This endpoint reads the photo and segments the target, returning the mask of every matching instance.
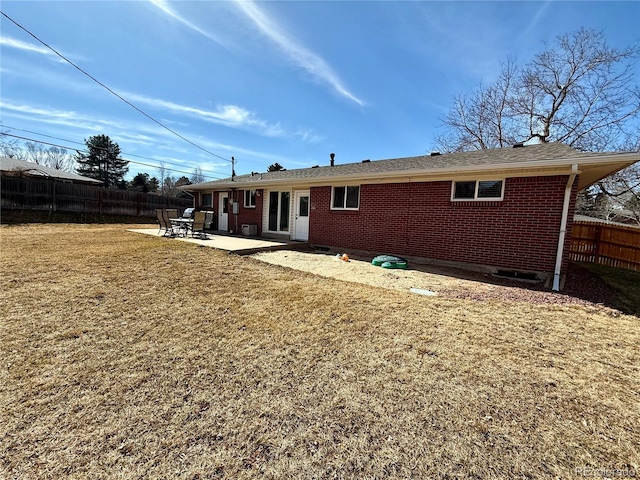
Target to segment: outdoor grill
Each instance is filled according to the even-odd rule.
[[[195,208],[186,208],[183,213],[182,216],[182,218],[193,218],[193,215]]]

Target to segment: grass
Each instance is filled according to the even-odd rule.
[[[617,302],[621,309],[640,317],[640,272],[625,269],[593,264],[581,264],[582,267],[587,269],[602,279],[616,294],[617,298]]]
[[[602,307],[454,300],[420,296],[324,278],[167,239],[128,233],[125,226],[40,225],[1,227],[0,380],[0,478],[174,478],[179,479],[246,478],[572,478],[583,467],[640,472],[640,318]]]

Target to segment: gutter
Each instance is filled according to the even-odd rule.
[[[562,260],[566,235],[566,229],[569,211],[568,213],[571,197],[571,193],[574,181],[578,171],[578,165],[573,163],[572,167],[570,176],[569,176],[565,190],[561,222],[559,235],[557,252],[552,290],[555,291],[560,291],[560,279]]]

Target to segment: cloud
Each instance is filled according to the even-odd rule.
[[[47,56],[51,59],[61,63],[65,63],[65,60],[62,58],[51,49],[39,44],[31,43],[4,36],[5,37],[0,37],[0,46],[12,48],[26,52],[31,52]],[[56,49],[59,53],[69,59],[79,60],[84,59],[80,56],[75,54],[69,54],[61,52],[59,49]]]
[[[94,120],[86,117],[72,110],[58,110],[36,107],[25,104],[17,104],[3,100],[0,103],[5,119],[9,117],[19,118],[39,122],[53,124],[59,126],[66,126],[93,131],[103,131],[105,127],[112,128],[125,128],[124,124],[102,120]]]
[[[191,29],[217,43],[223,46],[227,46],[223,40],[216,36],[204,30],[199,27],[178,14],[174,10],[169,7],[168,3],[164,0],[149,0],[152,4],[164,12],[164,13],[177,20]]]
[[[543,16],[550,5],[551,0],[546,1],[541,3],[535,14],[533,16],[524,30],[525,34],[529,34],[533,33],[539,22]]]
[[[8,37],[0,37],[0,45],[18,49],[28,51],[39,53],[47,55],[54,55],[54,53],[50,50],[45,47],[30,43],[25,42]]]
[[[259,118],[256,114],[236,105],[220,105],[214,110],[208,110],[187,106],[164,100],[152,98],[142,95],[130,93],[126,93],[122,96],[136,104],[143,104],[149,107],[170,112],[174,114],[183,115],[232,128],[240,128],[250,130],[268,137],[297,137],[309,141],[314,141],[314,136],[311,132],[300,129],[294,132],[290,132],[278,123],[270,123]]]
[[[8,37],[0,37],[0,45],[25,51],[37,53],[53,57],[59,58],[55,53],[46,47],[31,43],[26,42]]]
[[[319,56],[305,48],[284,32],[283,28],[265,14],[253,1],[245,0],[236,0],[236,4],[247,17],[257,26],[259,30],[278,46],[294,63],[308,72],[319,81],[328,85],[341,95],[363,107],[365,103],[347,90],[338,76],[328,64]]]

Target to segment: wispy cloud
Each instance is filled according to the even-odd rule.
[[[149,0],[152,4],[161,10],[166,14],[177,20],[189,28],[193,30],[215,42],[223,46],[227,46],[225,42],[219,37],[199,27],[193,23],[189,21],[180,15],[174,10],[170,7],[167,1],[163,0]]]
[[[236,0],[236,4],[264,35],[272,41],[296,64],[308,72],[317,80],[328,85],[341,95],[363,107],[365,103],[349,91],[343,84],[339,77],[327,63],[320,57],[306,48],[284,32],[283,28],[270,18],[253,1],[243,0]]]
[[[288,131],[279,123],[271,123],[259,118],[256,114],[236,105],[220,105],[214,110],[207,110],[179,104],[173,102],[132,93],[126,93],[122,95],[132,102],[179,115],[183,115],[221,125],[233,128],[239,128],[249,130],[268,137],[297,137],[309,141],[315,140],[312,132],[299,129],[293,132]]]
[[[103,131],[107,128],[124,128],[125,124],[103,120],[94,120],[72,110],[60,110],[37,107],[22,103],[14,103],[3,99],[0,103],[5,119],[13,117],[37,122],[53,124],[59,126],[67,126],[92,131]]]
[[[7,47],[18,49],[23,51],[27,51],[42,54],[53,57],[57,57],[51,50],[43,46],[31,43],[26,42],[8,37],[0,37],[0,45]]]
[[[29,52],[43,55],[57,62],[63,63],[66,61],[58,55],[52,50],[40,44],[27,42],[6,36],[0,37],[0,46],[11,48],[25,52]],[[84,58],[76,54],[70,54],[57,49],[59,53],[69,59],[80,60]]]
[[[541,3],[535,14],[529,22],[527,26],[524,30],[525,34],[531,34],[537,26],[538,23],[543,16],[550,5],[551,0],[546,1]]]
[[[143,122],[100,120],[95,120],[94,116],[72,110],[57,109],[20,102],[12,102],[1,99],[0,105],[3,115],[3,122],[12,126],[16,124],[28,124],[30,129],[39,130],[38,124],[51,125],[55,129],[47,131],[55,135],[61,128],[59,135],[66,138],[81,140],[93,134],[108,134],[114,141],[118,142],[124,151],[130,154],[138,153],[138,147],[143,147],[142,151],[147,152],[149,144],[154,147],[146,154],[155,161],[140,160],[135,157],[129,158],[138,162],[157,163],[156,168],[164,161],[173,165],[181,165],[188,170],[198,164],[208,177],[223,177],[228,175],[228,162],[215,159],[201,151],[195,151],[169,132],[157,126]],[[269,163],[284,163],[289,160],[274,153],[254,150],[235,145],[218,142],[208,137],[192,136],[192,140],[211,151],[233,155],[241,161],[240,170],[245,161],[253,162],[257,159]],[[81,148],[80,144],[71,144],[62,140],[46,139],[44,140],[60,144],[71,150]],[[149,171],[145,166],[138,167],[134,165],[132,171]],[[4,128],[10,128],[0,124]]]

